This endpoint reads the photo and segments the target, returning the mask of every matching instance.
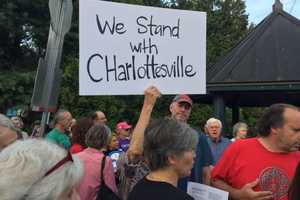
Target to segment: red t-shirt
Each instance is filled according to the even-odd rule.
[[[287,194],[289,185],[294,175],[296,167],[300,159],[300,152],[280,153],[274,153],[269,151],[259,142],[257,138],[252,138],[250,139],[245,139],[236,141],[227,148],[221,158],[217,163],[212,172],[212,180],[219,179],[224,181],[228,184],[237,189],[241,188],[246,184],[255,181],[258,177],[259,181],[259,185],[253,189],[257,191],[263,190],[264,191],[272,191],[274,196],[274,200],[287,200]]]
[[[69,151],[73,154],[78,153],[84,150],[83,146],[79,144],[75,144],[77,143],[74,144],[71,146]]]

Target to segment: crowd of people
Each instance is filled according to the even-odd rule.
[[[207,120],[203,133],[200,129],[189,126],[188,120],[192,111],[193,101],[188,95],[181,94],[174,97],[169,107],[170,115],[160,119],[151,120],[151,114],[157,100],[161,95],[159,90],[153,85],[145,89],[144,100],[136,126],[124,121],[117,123],[113,131],[106,125],[107,119],[103,111],[96,111],[87,116],[83,116],[75,120],[70,111],[61,109],[56,112],[53,121],[53,128],[42,137],[40,133],[40,125],[37,121],[32,125],[33,130],[31,134],[24,133],[22,120],[19,116],[8,117],[0,113],[0,200],[37,199],[35,200],[51,199],[96,200],[100,199],[101,187],[107,186],[118,199],[127,200],[156,199],[189,200],[194,198],[187,193],[187,186],[189,181],[209,185],[229,192],[230,199],[252,200],[300,200],[300,111],[297,107],[286,104],[275,104],[266,109],[257,124],[258,130],[257,137],[247,139],[248,125],[242,122],[233,125],[233,136],[231,140],[222,135],[222,123],[219,119],[211,118]]]

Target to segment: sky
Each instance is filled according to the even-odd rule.
[[[249,14],[249,22],[251,22],[255,24],[257,24],[261,21],[268,15],[272,12],[272,5],[274,4],[275,0],[245,0],[246,4],[246,13]],[[283,5],[283,10],[292,15],[300,20],[300,0],[280,0]]]

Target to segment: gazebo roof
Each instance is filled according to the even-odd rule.
[[[237,105],[242,106],[267,106],[273,103],[283,102],[295,104],[300,106],[300,20],[283,11],[281,2],[277,0],[273,6],[273,12],[269,15],[260,23],[241,41],[226,55],[215,64],[207,68],[207,91],[208,95],[196,95],[194,100],[205,103],[212,103],[212,95],[221,95],[224,99],[226,105],[229,106]]]
[[[208,91],[214,90],[225,87],[234,88],[236,89],[241,88],[253,90],[260,90],[261,86],[271,86],[270,89],[275,91],[274,85],[290,85],[300,84],[300,21],[286,12],[279,8],[275,9],[273,7],[273,12],[268,16],[250,32],[246,38],[240,42],[224,57],[214,65],[207,68],[207,81]]]

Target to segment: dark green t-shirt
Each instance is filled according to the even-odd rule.
[[[64,148],[68,150],[70,148],[71,144],[69,137],[64,133],[59,131],[59,130],[55,128],[47,134],[46,139],[55,143]]]

